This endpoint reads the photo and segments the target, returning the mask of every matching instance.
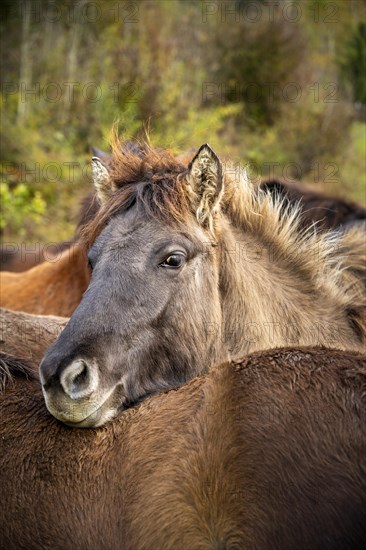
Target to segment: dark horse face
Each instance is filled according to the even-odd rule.
[[[128,186],[120,182],[121,198],[129,194],[128,207],[116,208],[113,215],[106,215],[103,227],[89,249],[88,257],[92,272],[91,282],[81,302],[55,344],[48,350],[39,368],[47,408],[59,420],[76,427],[91,427],[100,426],[117,415],[120,411],[152,393],[180,385],[198,374],[205,372],[211,363],[225,357],[218,332],[209,327],[221,327],[218,257],[210,231],[213,216],[222,192],[221,166],[216,156],[208,146],[203,145],[185,173],[183,168],[172,168],[168,177],[167,159],[163,167],[149,167],[156,170],[154,192],[149,181],[138,181]],[[163,195],[170,187],[179,186],[175,193],[185,194],[187,207],[185,221],[173,224],[147,212],[146,201],[150,201],[149,208],[160,199],[165,210],[169,207]],[[107,209],[111,200],[117,205],[119,200],[116,178],[112,179],[98,159],[94,159],[94,177],[98,192]]]

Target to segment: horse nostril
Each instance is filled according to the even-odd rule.
[[[74,377],[73,382],[73,384],[77,386],[79,383],[80,385],[86,380],[87,376],[87,372],[88,373],[86,364],[84,363],[82,371]]]
[[[64,369],[60,376],[60,382],[63,389],[66,394],[73,399],[85,398],[95,391],[98,384],[98,376],[96,367],[87,363],[85,360],[80,359],[73,362]]]

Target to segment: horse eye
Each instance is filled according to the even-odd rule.
[[[167,257],[160,265],[162,267],[171,268],[175,268],[175,269],[179,268],[183,265],[185,258],[184,254],[180,253],[174,253]]]

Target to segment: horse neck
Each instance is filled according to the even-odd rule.
[[[222,329],[224,341],[232,356],[240,356],[254,351],[280,347],[304,345],[318,345],[342,349],[360,349],[360,343],[353,332],[336,292],[332,293],[324,277],[324,286],[319,285],[319,278],[314,278],[306,269],[296,268],[287,262],[273,247],[252,234],[247,234],[229,224],[224,224],[222,234],[220,286],[221,290],[223,324]]]

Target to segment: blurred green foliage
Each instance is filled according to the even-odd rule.
[[[142,137],[147,130],[154,145],[171,147],[178,151],[197,148],[205,141],[237,162],[249,163],[257,177],[282,177],[305,181],[321,189],[361,201],[365,201],[365,0],[303,0],[295,2],[280,0],[276,2],[237,0],[218,1],[170,0],[98,1],[4,0],[0,25],[1,41],[2,90],[0,101],[2,140],[0,169],[2,185],[3,220],[0,230],[5,238],[23,238],[55,241],[69,238],[72,234],[80,198],[91,190],[89,161],[92,145],[107,150],[110,128],[118,119],[120,132],[130,137]]]
[[[354,101],[360,103],[364,108],[366,105],[366,22],[360,22],[358,26],[352,34],[347,44],[343,55],[343,59],[340,64],[344,76],[348,81],[352,88],[352,96]]]
[[[17,230],[20,237],[25,237],[24,218],[25,217],[39,224],[46,210],[46,203],[41,196],[39,191],[32,192],[31,188],[27,185],[23,183],[16,184],[10,191],[9,185],[5,183],[1,183],[0,188],[0,201],[2,209],[2,214],[0,218],[0,230],[10,225]]]

